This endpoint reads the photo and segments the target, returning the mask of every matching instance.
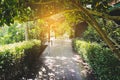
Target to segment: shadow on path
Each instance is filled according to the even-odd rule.
[[[44,54],[40,57],[40,61],[42,61],[42,65],[39,69],[39,71],[35,79],[38,80],[81,80],[80,72],[80,68],[78,63],[75,61],[77,60],[76,56],[73,51],[72,48],[71,41],[69,40],[57,40],[52,43],[54,44],[50,46],[50,44],[43,53]]]
[[[77,63],[77,61],[79,58],[75,53],[72,48],[72,44],[70,40],[55,40],[51,46],[49,44],[48,46],[44,51],[42,54],[38,59],[39,60],[31,60],[32,57],[27,57],[26,59],[30,60],[29,61],[29,63],[27,63],[27,68],[26,66],[22,66],[24,67],[22,76],[21,75],[19,79],[17,77],[17,80],[83,80],[81,78],[79,63]],[[28,52],[29,53],[32,51]],[[33,62],[35,63],[32,63]]]

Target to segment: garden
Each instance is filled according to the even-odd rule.
[[[120,25],[120,1],[118,0],[0,0],[0,80],[24,80],[27,78],[25,77],[30,77],[35,78],[35,77],[38,72],[38,71],[40,64],[38,66],[39,60],[39,58],[46,47],[46,43],[49,43],[51,36],[51,32],[54,32],[55,36],[53,36],[57,39],[67,35],[67,39],[71,39],[73,44],[72,45],[74,49],[77,53],[88,65],[91,71],[95,78],[93,79],[98,80],[120,80]]]

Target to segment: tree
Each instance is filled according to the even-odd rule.
[[[76,7],[77,11],[78,11],[82,12],[80,13],[82,17],[83,19],[84,17],[84,21],[85,21],[91,25],[98,33],[108,45],[113,52],[115,52],[115,54],[119,59],[120,57],[120,53],[119,49],[118,50],[115,46],[116,43],[110,39],[106,33],[106,31],[102,30],[102,29],[98,23],[90,12],[91,11],[87,10],[87,8],[82,7],[85,6],[81,4],[77,4],[79,3],[75,1],[72,1],[73,5]],[[102,10],[98,8],[96,8],[98,7],[93,5],[93,4],[90,4],[94,7],[91,9],[96,10],[96,12],[99,10],[102,12]],[[106,10],[106,12],[101,13],[103,14],[107,13],[108,10]],[[99,7],[104,9],[104,6],[106,5]],[[108,15],[104,17],[104,18],[108,18]],[[95,15],[99,17],[101,16]],[[119,48],[119,46],[117,43],[118,47]],[[116,18],[117,20],[119,19],[117,18]],[[110,18],[113,19],[115,18]]]
[[[31,14],[31,10],[30,7],[26,6],[26,2],[25,4],[26,0],[0,0],[0,26],[1,26],[5,24],[10,25],[12,22],[13,24],[15,20],[18,20],[23,22],[24,21],[28,20],[28,18]]]
[[[87,22],[88,24],[92,25],[92,26],[98,33],[102,38],[108,45],[112,51],[114,51],[118,58],[119,57],[120,59],[120,51],[115,46],[116,43],[110,39],[106,33],[106,31],[101,28],[101,27],[96,20],[95,17],[99,18],[107,19],[120,21],[120,17],[118,16],[111,16],[109,15],[110,9],[109,11],[110,5],[108,5],[115,0],[66,0],[62,1],[64,0],[14,0],[10,1],[6,0],[1,0],[1,2],[0,6],[2,6],[2,8],[0,10],[1,20],[0,24],[3,25],[5,23],[9,25],[11,23],[15,21],[13,19],[23,20],[24,21],[29,19],[30,20],[31,20],[48,17],[57,13],[61,13],[62,12],[63,14],[68,13],[76,13],[76,12],[80,14],[79,19],[80,19]],[[36,16],[29,18],[31,17],[26,17],[25,13],[26,14],[29,14],[31,10],[31,9],[37,12],[34,12]],[[119,49],[119,45],[117,43],[117,45]],[[87,7],[90,6],[91,6],[91,8]],[[8,17],[7,15],[8,12]],[[114,1],[118,1],[116,0]],[[12,4],[14,5],[11,5]],[[18,19],[19,18],[21,19]]]

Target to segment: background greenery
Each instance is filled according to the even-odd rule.
[[[0,27],[0,45],[8,44],[21,41],[25,40],[24,35],[25,37],[25,35],[24,31],[25,33],[24,28],[25,28],[22,24],[16,23],[15,23],[10,26],[4,25],[6,26]]]

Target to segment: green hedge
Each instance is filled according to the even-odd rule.
[[[78,41],[77,39],[73,41],[74,47],[75,50],[87,61],[95,73],[97,80],[120,80],[120,62],[113,54],[110,50],[110,49],[106,47],[102,47],[100,44],[87,42],[79,40]]]
[[[7,45],[1,46],[0,47],[0,80],[7,77],[7,79],[11,79],[8,77],[12,77],[16,75],[20,72],[18,67],[21,66],[19,64],[21,60],[25,55],[25,51],[32,48],[34,46],[40,46],[41,42],[38,40],[32,40],[30,41],[25,41],[17,43]]]

